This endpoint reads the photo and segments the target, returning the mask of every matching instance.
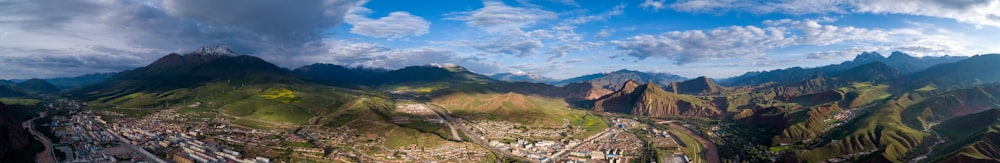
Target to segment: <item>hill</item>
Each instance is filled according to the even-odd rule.
[[[717,95],[727,91],[726,88],[718,85],[711,79],[703,76],[697,78],[680,82],[674,82],[670,84],[666,87],[666,90],[678,94],[701,95]]]
[[[928,154],[928,160],[932,162],[1000,162],[1000,128],[1000,110],[996,109],[990,109],[977,113],[953,118],[942,123],[932,128],[946,141],[934,147],[932,152]]]
[[[16,88],[25,92],[34,93],[52,93],[57,92],[60,90],[56,86],[44,80],[40,79],[29,79],[29,80],[16,84],[15,87]]]
[[[634,81],[627,81],[618,91],[600,98],[595,102],[593,109],[595,111],[619,112],[639,116],[657,117],[674,116],[701,116],[712,117],[721,115],[720,111],[710,102],[693,96],[671,93],[663,90],[655,84],[649,83],[641,85]]]

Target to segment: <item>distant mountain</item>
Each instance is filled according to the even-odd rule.
[[[92,74],[88,74],[74,77],[63,77],[59,78],[43,79],[48,82],[62,89],[67,89],[78,88],[98,83],[105,81],[113,77],[117,73],[96,73]]]
[[[715,95],[720,94],[726,91],[726,88],[719,85],[715,84],[713,80],[706,77],[702,76],[695,79],[679,82],[674,82],[667,86],[665,90],[678,94],[703,95]]]
[[[641,84],[631,80],[624,83],[621,89],[615,92],[600,98],[595,102],[593,110],[598,111],[619,112],[639,116],[657,117],[674,116],[707,116],[709,117],[721,115],[720,111],[710,102],[691,96],[673,93],[662,90],[658,85],[653,83]]]
[[[501,81],[516,82],[523,82],[544,83],[548,83],[555,82],[558,80],[538,75],[539,74],[519,73],[498,73],[490,76],[491,78],[496,79]]]
[[[297,76],[290,71],[286,70],[254,56],[237,55],[227,48],[220,46],[200,48],[192,52],[182,55],[174,53],[165,56],[146,66],[131,70],[120,72],[107,81],[82,88],[71,93],[72,96],[87,95],[88,99],[111,95],[121,95],[125,93],[148,91],[162,91],[196,86],[211,81],[222,81],[247,84],[254,83],[289,83],[301,81]]]
[[[51,93],[58,92],[59,88],[52,84],[44,80],[40,79],[29,79],[29,80],[19,83],[18,83],[14,86],[19,90],[20,90],[31,93]]]
[[[612,90],[618,90],[625,82],[630,80],[635,81],[650,82],[664,86],[668,85],[672,82],[687,80],[687,78],[672,74],[666,73],[650,73],[624,69],[606,73],[600,73],[581,76],[550,83],[550,84],[561,85],[580,82],[589,82],[601,88]]]
[[[429,65],[427,66],[413,66],[387,72],[377,77],[376,81],[382,85],[393,84],[422,83],[444,82],[449,83],[474,82],[495,82],[496,80],[483,75],[471,72],[463,67],[454,65]]]
[[[381,69],[357,67],[353,68],[338,65],[315,63],[317,64],[307,65],[294,70],[292,71],[307,80],[334,86],[341,86],[348,87],[371,84],[375,80],[381,75],[386,73],[388,70]]]
[[[16,82],[8,80],[0,80],[0,86],[10,86],[16,84]]]
[[[624,82],[631,81],[637,81],[654,83],[662,87],[664,87],[674,82],[687,80],[687,78],[672,74],[666,73],[650,73],[624,69],[606,73],[599,73],[581,76],[554,82],[550,82],[547,84],[560,85],[566,85],[572,83],[588,83],[592,85],[592,90],[588,99],[595,99],[618,90],[622,87]]]
[[[957,62],[937,65],[927,69],[927,70],[909,75],[908,77],[916,88],[922,87],[931,83],[941,89],[948,89],[967,88],[982,84],[1000,82],[1000,58],[1000,54],[987,54],[985,55],[979,55],[963,60]]]
[[[328,64],[312,64],[295,69],[293,72],[307,80],[328,85],[349,87],[360,86],[370,86],[375,87],[393,85],[425,85],[433,83],[443,84],[444,83],[451,83],[453,84],[471,82],[495,82],[495,80],[483,75],[471,72],[463,67],[454,65],[430,65],[405,67],[397,70],[390,70],[356,67],[358,68],[350,68],[338,65]]]
[[[798,82],[804,79],[810,79],[819,76],[837,76],[845,71],[855,67],[875,62],[881,62],[897,70],[902,74],[909,74],[922,71],[932,66],[940,64],[956,62],[968,58],[961,56],[936,56],[914,57],[902,52],[894,52],[887,58],[876,52],[864,52],[851,61],[846,61],[842,63],[813,68],[794,67],[769,71],[755,72],[749,72],[742,75],[720,80],[720,84],[728,86],[750,86],[763,84],[772,82],[781,84],[785,84]]]

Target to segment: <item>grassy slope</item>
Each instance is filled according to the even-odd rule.
[[[819,162],[824,160],[842,155],[872,151],[875,152],[870,155],[877,159],[883,159],[891,161],[903,161],[908,154],[924,140],[929,134],[908,127],[902,123],[900,115],[903,108],[923,99],[928,95],[905,93],[903,95],[881,104],[873,109],[877,109],[869,116],[865,117],[861,117],[857,123],[851,123],[849,127],[845,130],[837,131],[831,133],[834,139],[839,140],[810,150],[800,150],[795,152],[799,159],[809,162]],[[864,158],[873,158],[871,157],[861,156]]]
[[[575,135],[585,137],[600,132],[608,127],[607,123],[601,118],[582,110],[569,109],[570,106],[562,99],[534,96],[530,96],[514,93],[498,93],[483,87],[474,86],[463,86],[450,88],[450,90],[432,99],[432,103],[446,108],[453,114],[460,116],[468,116],[475,119],[496,120],[501,120],[524,124],[531,126],[547,127],[562,126],[569,121],[570,126],[585,128],[585,135]],[[454,89],[464,89],[460,91]]]
[[[197,87],[176,89],[163,92],[149,93],[140,92],[116,97],[103,97],[88,103],[97,108],[118,108],[115,110],[155,110],[155,108],[163,108],[188,105],[199,101],[203,107],[218,109],[229,115],[275,123],[280,123],[298,125],[307,124],[309,119],[315,116],[320,116],[333,113],[356,97],[345,91],[330,87],[308,84],[268,84],[246,85],[231,85],[224,82],[214,82]],[[140,116],[147,112],[139,112],[134,116]]]
[[[993,109],[982,112],[958,117],[948,120],[932,128],[948,141],[935,147],[928,160],[936,162],[964,157],[994,161],[1000,161],[996,158],[1000,149],[996,141],[998,134],[1000,134],[1000,110]]]

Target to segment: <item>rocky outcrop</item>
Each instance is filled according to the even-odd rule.
[[[710,102],[696,97],[671,93],[663,90],[655,84],[650,83],[641,85],[634,81],[627,81],[618,91],[600,98],[595,102],[594,111],[604,111],[625,113],[640,116],[654,117],[677,116],[699,116],[714,117],[720,115],[720,111]]]

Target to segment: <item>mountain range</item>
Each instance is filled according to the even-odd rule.
[[[577,118],[589,111],[656,119],[698,118],[730,123],[752,134],[718,138],[730,140],[754,139],[735,144],[720,143],[720,148],[751,152],[754,148],[770,149],[764,154],[776,154],[773,158],[780,162],[819,162],[835,160],[858,162],[902,162],[925,158],[932,161],[981,161],[996,160],[996,108],[1000,108],[1000,70],[1000,53],[965,57],[914,57],[901,52],[893,52],[888,58],[874,52],[860,53],[855,59],[838,64],[812,68],[797,67],[761,72],[750,72],[739,76],[718,80],[705,77],[687,78],[671,74],[624,70],[586,75],[559,81],[536,75],[520,73],[504,73],[485,76],[454,65],[412,66],[394,70],[317,63],[289,70],[252,56],[238,55],[223,46],[201,48],[186,54],[169,54],[144,67],[111,74],[100,74],[72,79],[51,80],[34,79],[18,82],[0,82],[0,96],[28,96],[40,94],[55,94],[87,101],[95,108],[165,108],[205,100],[205,107],[237,117],[281,124],[310,125],[333,127],[343,126],[359,118],[372,119],[364,123],[391,124],[396,101],[419,101],[450,108],[464,108],[453,114],[475,120],[506,120],[540,126],[562,125],[564,119]],[[457,139],[442,131],[402,125],[449,141]],[[947,140],[932,152],[925,151],[937,139]],[[749,159],[732,154],[722,156],[729,160]],[[55,85],[47,81],[76,81]],[[941,127],[968,124],[969,128]],[[938,136],[930,131],[946,133]],[[766,160],[740,160],[753,162]]]

